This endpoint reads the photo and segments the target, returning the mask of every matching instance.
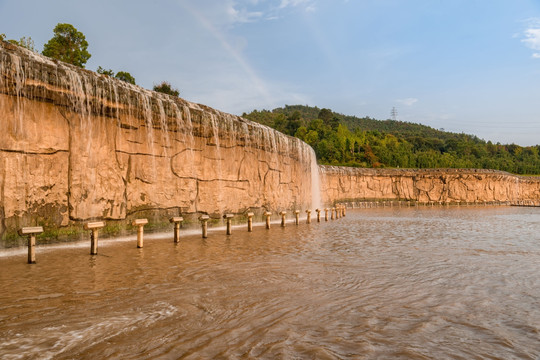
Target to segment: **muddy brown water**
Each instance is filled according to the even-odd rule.
[[[137,249],[135,240],[102,242],[97,256],[89,256],[89,243],[37,248],[37,265],[27,265],[25,252],[0,252],[0,359],[400,359],[540,359],[540,209],[507,207],[457,208],[398,208],[349,210],[346,217],[329,222],[295,225],[290,221],[284,229],[275,223],[269,231],[259,225],[249,234],[244,227],[234,228],[232,236],[226,236],[224,229],[209,232],[209,238],[203,241],[199,235],[184,235],[180,244],[173,244],[172,234],[154,239],[147,238],[143,249]]]

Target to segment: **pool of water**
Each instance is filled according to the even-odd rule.
[[[28,266],[24,250],[0,253],[0,359],[146,359],[201,359],[206,358],[241,359],[368,359],[391,358],[416,359],[540,359],[540,209],[508,207],[430,208],[388,208],[348,210],[346,217],[328,222],[295,225],[290,221],[284,229],[274,224],[270,230],[258,225],[251,234],[244,227],[234,228],[231,237],[222,229],[210,232],[208,239],[202,240],[200,235],[184,234],[180,244],[173,244],[172,234],[145,240],[144,249],[136,249],[136,239],[101,243],[98,256],[89,256],[90,243],[37,248],[37,264]]]

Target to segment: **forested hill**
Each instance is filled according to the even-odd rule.
[[[298,137],[312,146],[315,150],[320,164],[339,165],[361,167],[443,168],[478,168],[502,170],[518,174],[540,175],[540,145],[524,147],[513,144],[492,144],[472,135],[453,133],[435,129],[424,125],[392,120],[376,120],[368,117],[362,118],[335,113],[328,109],[298,105],[288,105],[272,110],[255,110],[248,114],[244,113],[243,117],[269,126],[289,135]]]

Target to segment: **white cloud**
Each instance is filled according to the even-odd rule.
[[[540,50],[540,28],[530,28],[524,31],[525,38],[521,40],[526,46],[534,50]]]
[[[540,59],[540,53],[533,53],[532,57],[536,59]]]
[[[230,3],[226,10],[228,16],[231,23],[246,23],[256,21],[263,17],[263,13],[259,11],[249,11],[245,8],[241,8],[239,9],[235,8],[235,4]]]
[[[198,0],[197,5],[189,5],[190,8],[195,9],[204,15],[214,26],[223,27],[228,27],[240,24],[273,20],[281,18],[286,10],[294,8],[303,10],[307,12],[312,12],[316,11],[315,0],[224,0],[216,3],[214,0]],[[179,0],[183,3],[186,4],[185,0]]]
[[[304,4],[309,3],[309,0],[281,0],[281,2],[279,8],[284,8],[290,6],[296,6]]]
[[[418,99],[414,98],[406,98],[404,99],[398,99],[397,102],[406,106],[411,106],[417,102],[418,102]]]
[[[305,12],[312,12],[316,11],[315,1],[313,0],[281,0],[280,4],[277,9],[284,9],[290,7],[304,7]]]

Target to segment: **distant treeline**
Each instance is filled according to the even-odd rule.
[[[362,118],[335,113],[328,109],[298,105],[287,106],[270,110],[255,110],[248,114],[244,113],[243,117],[271,127],[286,134],[297,137],[311,145],[315,151],[320,164],[360,167],[443,168],[476,168],[500,170],[518,174],[540,175],[540,145],[525,147],[513,144],[494,144],[472,135],[453,133],[435,129],[424,125],[392,120],[376,120],[368,117]]]

